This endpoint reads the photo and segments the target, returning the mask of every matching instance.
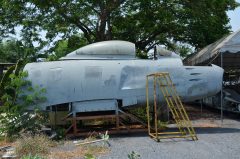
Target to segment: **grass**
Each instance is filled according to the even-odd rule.
[[[109,151],[107,147],[103,146],[91,145],[87,145],[89,146],[78,146],[76,147],[72,150],[62,150],[60,149],[51,153],[48,158],[55,159],[69,159],[79,157],[83,157],[90,154],[91,155],[96,156],[107,153]]]
[[[146,108],[145,106],[139,106],[141,107],[129,108],[128,110],[130,113],[134,115],[140,119],[144,122],[147,123],[147,119],[148,121],[147,117]]]
[[[65,141],[64,144],[60,145],[57,148],[56,146],[49,155],[48,158],[55,159],[69,159],[74,158],[83,157],[88,159],[92,157],[89,156],[97,156],[109,152],[109,147],[104,144],[88,144],[77,146],[71,141]],[[84,142],[96,140],[96,136],[92,134],[87,138],[82,141]]]
[[[167,128],[168,122],[165,122],[158,120],[157,123],[159,129],[164,130]]]
[[[109,152],[109,147],[105,144],[100,142],[96,144],[88,144],[77,146],[70,140],[71,141],[67,140],[68,141],[61,140],[57,142],[50,140],[47,136],[43,135],[23,135],[22,137],[16,140],[16,142],[10,144],[4,141],[4,139],[0,140],[0,146],[14,145],[16,149],[16,155],[21,159],[45,159],[49,158],[54,159],[66,159],[77,158],[81,157],[84,158],[91,159],[102,154]],[[89,137],[81,141],[84,141],[82,142],[92,141],[97,139],[97,137],[96,133],[91,133]]]
[[[41,156],[45,156],[48,154],[49,154],[50,147],[54,145],[53,141],[50,140],[47,136],[43,135],[33,135],[35,136],[29,135],[25,135],[18,139],[17,138],[16,145],[16,152],[17,156],[21,157],[31,155],[35,156],[37,155]]]
[[[8,146],[12,146],[14,143],[7,140],[6,139],[5,137],[1,136],[0,137],[0,147]]]
[[[30,155],[29,153],[29,155],[21,157],[21,159],[47,159],[38,155]]]

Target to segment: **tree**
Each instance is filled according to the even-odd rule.
[[[173,43],[180,42],[190,44],[198,49],[222,37],[224,34],[229,33],[230,26],[228,25],[229,19],[226,14],[226,11],[235,9],[238,5],[235,0],[201,0],[203,1],[194,0],[190,1],[186,0],[165,0],[163,1],[155,0],[79,0],[75,1],[71,0],[51,0],[53,1],[43,0],[39,1],[33,0],[27,0],[23,1],[15,0],[10,1],[6,0],[0,1],[0,27],[1,25],[0,33],[5,36],[9,33],[13,33],[16,26],[23,26],[22,31],[24,36],[28,35],[29,39],[42,42],[38,35],[39,31],[43,30],[47,31],[46,38],[50,41],[61,34],[63,40],[81,32],[88,43],[106,40],[115,39],[127,40],[136,43],[137,48],[143,50],[151,50],[155,44],[163,44],[169,46]]]
[[[24,42],[24,40],[10,39],[6,40],[2,40],[0,43],[0,62],[10,62],[15,63],[19,60],[24,58],[25,62],[32,62],[37,60],[37,58],[42,57],[47,57],[43,54],[40,54],[38,53],[40,49],[41,50],[42,47],[37,47],[33,46],[32,42]]]
[[[0,44],[0,62],[12,62],[14,63],[19,59],[24,56],[23,53],[24,53],[23,49],[24,50],[21,44],[21,42],[14,40],[9,40],[7,41],[2,41]]]
[[[53,61],[53,60],[57,60],[62,57],[75,50],[83,46],[87,45],[87,41],[84,39],[82,34],[77,34],[79,35],[72,35],[69,39],[65,40],[61,40],[57,41],[54,47],[53,47],[48,51],[50,55],[49,54],[48,60]]]

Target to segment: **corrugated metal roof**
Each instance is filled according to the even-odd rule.
[[[209,45],[204,48],[197,53],[189,57],[184,60],[184,63],[188,65],[199,65],[203,64],[214,63],[214,60],[217,60],[219,52],[220,53],[224,53],[224,57],[225,57],[230,53],[240,53],[240,30],[237,31],[232,33],[228,35]]]

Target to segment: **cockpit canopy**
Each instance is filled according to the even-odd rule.
[[[80,48],[70,53],[64,57],[63,57],[59,60],[66,60],[89,59],[89,60],[94,59],[136,59],[136,53],[135,44],[127,41],[116,40],[112,40],[110,41],[104,41],[91,44]],[[175,57],[176,54],[159,46],[155,47],[154,55],[155,59],[162,56],[163,57]]]
[[[130,42],[117,40],[113,40],[109,41],[106,41],[94,43],[83,47],[76,50],[72,52],[66,56],[62,58],[61,59],[61,60],[76,59],[135,59],[136,57],[135,44]]]

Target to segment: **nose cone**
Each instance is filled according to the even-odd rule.
[[[220,91],[222,87],[223,75],[224,71],[221,67],[214,65],[213,64],[211,70],[209,70],[207,79],[208,83],[208,95],[211,96],[216,94]]]
[[[192,101],[216,95],[221,89],[222,88],[222,84],[223,74],[224,70],[222,68],[215,65],[210,66],[212,67],[206,66],[193,66],[189,69],[188,67],[186,70],[186,77],[188,77],[187,83],[183,86],[181,88],[186,90],[186,94],[185,99],[187,101]]]

